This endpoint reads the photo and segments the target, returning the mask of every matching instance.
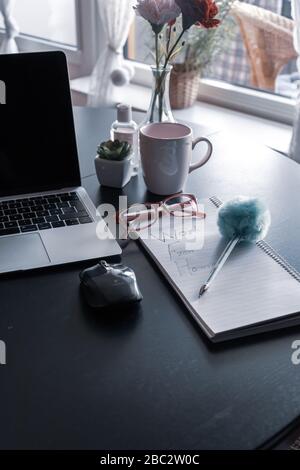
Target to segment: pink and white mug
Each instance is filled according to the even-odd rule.
[[[212,144],[208,139],[201,137],[193,140],[193,132],[191,128],[185,125],[178,123],[155,123],[146,125],[140,129],[140,149],[143,172],[146,185],[149,190],[154,194],[165,195],[175,194],[181,192],[185,185],[187,178],[190,173],[206,164],[211,157],[213,150]],[[192,152],[196,145],[204,141],[208,147],[206,154],[201,160],[192,165]]]

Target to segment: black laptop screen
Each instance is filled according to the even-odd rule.
[[[26,194],[41,191],[72,187],[80,185],[80,177],[69,86],[66,62],[64,55],[59,52],[49,53],[19,54],[11,55],[0,55],[0,81],[1,85],[0,128],[0,196],[8,196],[16,194]]]

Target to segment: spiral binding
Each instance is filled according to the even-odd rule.
[[[258,243],[257,241],[257,246],[261,249],[284,269],[295,279],[300,283],[300,273],[290,264],[273,249],[267,242],[263,241],[259,241]]]
[[[263,240],[258,242],[257,241],[256,245],[275,261],[278,264],[289,274],[298,282],[300,283],[300,273],[289,263],[272,248],[266,241]],[[223,204],[221,200],[215,196],[209,199],[215,205],[215,207],[220,208]]]
[[[214,196],[210,198],[210,201],[218,208],[220,208],[222,204],[223,204],[221,200],[215,196]]]

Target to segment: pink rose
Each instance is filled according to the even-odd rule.
[[[181,13],[181,10],[174,0],[137,0],[138,2],[135,8],[138,14],[148,21],[152,25],[153,29],[162,29],[163,25],[173,22]]]

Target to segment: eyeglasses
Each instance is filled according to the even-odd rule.
[[[119,224],[126,228],[128,231],[139,232],[152,226],[158,219],[164,215],[168,215],[172,217],[191,218],[197,218],[204,219],[207,215],[199,210],[198,202],[195,196],[190,194],[178,194],[167,198],[157,203],[153,203],[133,204],[130,208],[119,213],[118,218]]]

